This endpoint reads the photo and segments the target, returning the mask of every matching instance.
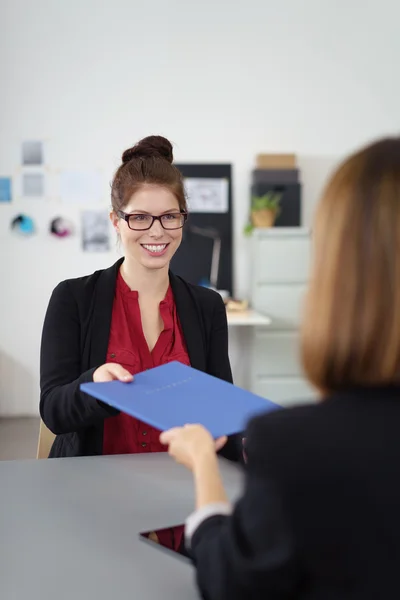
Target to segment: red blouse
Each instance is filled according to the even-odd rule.
[[[189,358],[182,333],[171,288],[168,289],[165,299],[160,304],[160,311],[164,327],[152,352],[150,352],[142,328],[138,292],[131,291],[119,272],[117,279],[115,296],[113,306],[111,326],[106,362],[114,362],[120,364],[134,375],[145,370],[173,361],[177,361],[190,366]],[[152,427],[123,413],[106,419],[104,423],[103,450],[103,455],[157,452],[163,452],[167,450],[159,441],[160,432]]]
[[[179,361],[184,364],[191,365],[182,333],[171,288],[168,289],[165,299],[160,304],[160,311],[164,327],[153,350],[150,352],[143,332],[141,318],[138,292],[131,291],[119,272],[117,279],[106,362],[117,362],[134,375],[145,370],[173,361]],[[159,442],[160,432],[154,428],[121,412],[116,416],[104,420],[103,455],[159,452],[166,452],[166,447]],[[158,532],[158,537],[161,544],[178,550],[182,540],[184,527],[180,526]]]

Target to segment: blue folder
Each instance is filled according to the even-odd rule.
[[[125,383],[117,381],[101,383],[89,383],[81,384],[80,389],[99,400],[162,431],[190,423],[202,424],[216,438],[223,435],[230,435],[244,431],[250,418],[260,413],[274,410],[281,407],[274,403],[212,376],[177,362],[172,362],[135,375],[133,382]]]

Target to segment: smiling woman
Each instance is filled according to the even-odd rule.
[[[226,311],[221,296],[210,290],[192,285],[170,272],[170,261],[182,242],[182,231],[187,219],[187,207],[181,172],[173,165],[172,147],[168,139],[151,135],[123,153],[122,162],[114,177],[111,190],[112,208],[110,218],[124,248],[124,257],[109,268],[81,278],[64,281],[56,287],[50,300],[43,328],[41,352],[41,391],[40,410],[43,421],[57,435],[51,451],[51,457],[165,451],[165,447],[160,444],[158,431],[99,402],[80,391],[80,384],[89,381],[102,382],[116,379],[129,383],[138,372],[176,360],[228,381],[232,381],[228,352]],[[229,440],[222,452],[228,459],[241,460],[240,436]]]

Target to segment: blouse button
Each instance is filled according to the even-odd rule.
[[[144,442],[140,445],[142,445],[142,447],[146,447],[148,445]]]
[[[111,353],[110,356],[111,358],[115,358],[116,356],[116,354],[115,353]]]
[[[142,434],[143,436],[147,435],[147,431],[143,431]]]

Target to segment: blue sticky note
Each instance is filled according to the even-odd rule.
[[[0,177],[0,202],[11,202],[11,178],[5,177]]]
[[[88,394],[105,403],[162,431],[190,423],[202,424],[216,438],[222,435],[230,435],[244,431],[250,418],[260,413],[275,410],[281,407],[274,403],[212,376],[177,362],[172,362],[136,375],[133,382],[127,383],[116,381],[101,383],[89,383],[81,384],[80,389]]]

